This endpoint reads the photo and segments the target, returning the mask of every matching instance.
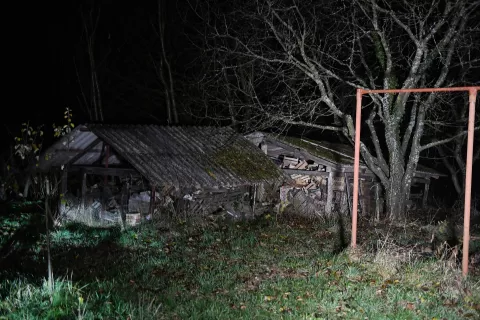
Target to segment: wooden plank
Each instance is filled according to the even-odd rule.
[[[284,156],[284,161],[295,162],[297,162],[298,164],[299,158],[294,157]]]
[[[312,182],[305,188],[308,189],[306,190],[311,189],[316,186],[316,183]]]
[[[299,170],[304,170],[308,165],[307,161],[303,160],[301,161],[296,165],[294,169]]]
[[[430,183],[430,179],[428,178],[414,177],[412,180],[413,183],[411,184],[424,183]]]
[[[329,172],[317,171],[302,170],[292,169],[281,169],[285,172],[289,174],[307,175],[312,176],[320,176],[327,177],[329,176]]]
[[[336,191],[345,191],[345,185],[346,187],[345,179],[341,177],[338,177],[334,176],[333,181],[333,189]]]

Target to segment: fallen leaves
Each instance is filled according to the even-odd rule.
[[[238,310],[236,309],[242,310],[246,310],[247,308],[246,304],[242,302],[242,304],[241,302],[238,306],[234,304],[232,304],[230,305],[231,309]]]
[[[407,302],[405,306],[406,309],[409,310],[414,310],[416,309],[415,304],[411,303],[412,302]]]
[[[268,301],[266,302],[276,300],[276,297],[274,296],[270,296],[266,295],[265,297],[264,295],[264,301]]]
[[[223,289],[224,288],[219,288],[215,290],[212,292],[216,295],[225,295],[229,293],[229,290]]]
[[[450,307],[455,307],[458,303],[458,302],[452,299],[445,299],[443,303],[443,306]]]
[[[280,307],[279,311],[282,313],[291,313],[292,311],[292,309],[288,307]]]

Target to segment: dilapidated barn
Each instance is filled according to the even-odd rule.
[[[271,134],[262,132],[253,132],[245,137],[262,150],[285,173],[291,177],[291,182],[287,185],[283,186],[280,193],[281,201],[285,203],[294,202],[296,211],[303,211],[309,215],[321,215],[333,212],[344,212],[350,210],[353,190],[353,173],[354,151],[352,146],[344,144]],[[372,172],[361,161],[360,165],[359,210],[362,212],[379,216],[383,210],[382,188]],[[437,179],[443,174],[419,164],[414,177],[410,205],[419,207],[427,205],[429,187],[431,179]]]
[[[61,198],[60,212],[65,215],[73,211],[80,215],[101,219],[116,221],[122,218],[140,219],[152,216],[160,206],[168,206],[173,210],[185,210],[191,214],[204,213],[226,205],[232,207],[248,203],[253,210],[258,197],[255,197],[257,186],[266,183],[273,183],[282,179],[282,174],[263,152],[229,127],[185,127],[146,125],[110,125],[88,124],[77,127],[46,150],[40,157],[39,170],[46,172],[56,171],[61,174]]]

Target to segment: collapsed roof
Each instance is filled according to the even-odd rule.
[[[297,153],[303,157],[307,157],[316,162],[326,166],[331,167],[333,171],[353,172],[354,156],[354,150],[353,146],[346,144],[329,142],[289,136],[283,135],[278,135],[262,132],[253,132],[245,137],[256,145],[263,143],[269,144],[274,144],[279,147],[277,153],[275,148],[269,147],[267,152],[271,156],[278,156],[287,149]],[[425,166],[421,164],[417,164],[417,168],[415,172],[415,176],[420,177],[425,177],[438,178],[445,175],[431,168]],[[370,172],[364,162],[360,160],[360,169],[365,173]]]

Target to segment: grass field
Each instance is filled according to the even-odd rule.
[[[51,232],[53,267],[56,282],[53,291],[49,290],[45,277],[47,273],[44,229],[41,215],[19,211],[1,216],[0,233],[3,260],[0,270],[0,319],[478,319],[480,306],[480,278],[478,270],[472,268],[470,277],[463,280],[454,250],[429,248],[432,234],[443,243],[447,223],[426,224],[412,221],[394,226],[390,224],[360,225],[360,248],[354,252],[347,248],[350,237],[347,223],[339,221],[327,223],[266,215],[247,223],[241,223],[206,220],[189,223],[152,223],[122,231],[117,228],[92,228],[72,223]],[[472,251],[480,252],[480,244],[472,242]]]

